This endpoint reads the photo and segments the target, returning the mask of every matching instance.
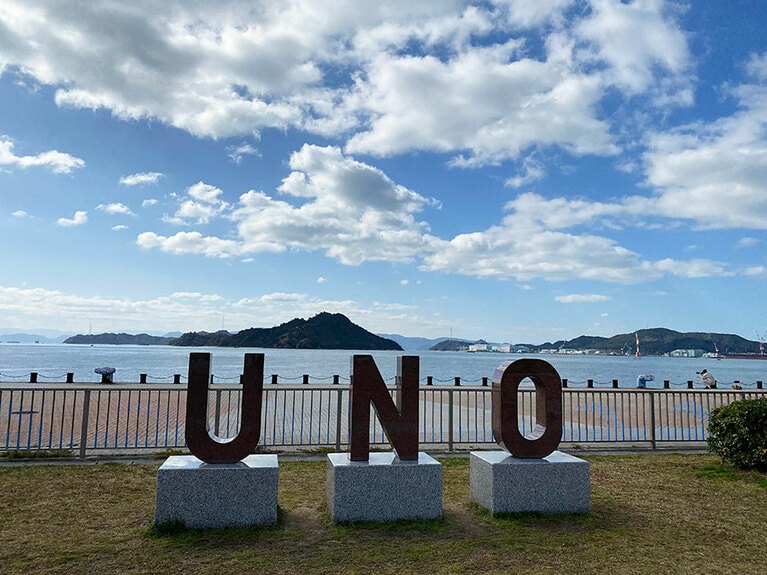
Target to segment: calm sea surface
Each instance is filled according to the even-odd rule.
[[[189,353],[202,351],[212,353],[212,372],[216,383],[234,382],[241,373],[244,353],[265,353],[265,377],[268,382],[271,374],[278,374],[280,383],[300,383],[303,374],[309,374],[311,383],[332,383],[332,375],[339,374],[342,383],[348,383],[352,355],[357,354],[372,354],[384,379],[391,381],[396,373],[396,358],[400,355],[420,355],[420,372],[422,381],[432,375],[434,384],[452,385],[457,375],[465,385],[480,384],[483,377],[492,379],[495,369],[503,363],[526,357],[536,357],[549,361],[572,387],[584,386],[589,378],[599,387],[609,386],[613,379],[618,379],[620,387],[634,387],[638,374],[652,374],[656,379],[647,386],[663,387],[663,380],[670,380],[672,387],[682,387],[690,379],[700,386],[696,372],[706,368],[726,387],[737,379],[746,387],[754,387],[756,380],[767,381],[767,361],[726,359],[611,356],[522,355],[516,354],[414,351],[402,352],[364,352],[354,351],[221,348],[198,348],[163,346],[125,346],[54,344],[0,344],[0,382],[27,382],[30,372],[38,372],[38,382],[64,381],[67,372],[73,372],[75,382],[94,382],[101,378],[92,371],[97,367],[108,366],[116,368],[114,382],[138,382],[140,373],[147,373],[149,383],[171,382],[174,374],[181,374],[182,381],[186,381]]]

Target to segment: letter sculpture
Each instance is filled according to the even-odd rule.
[[[544,458],[556,450],[561,440],[562,426],[562,407],[561,380],[555,368],[547,362],[537,359],[522,359],[502,364],[495,372],[492,384],[492,422],[494,438],[499,445],[518,458]],[[518,395],[519,384],[527,377],[535,384],[536,410],[536,424],[532,433],[526,437],[520,432],[518,418]]]
[[[418,416],[419,356],[399,356],[397,362],[396,395],[397,405],[392,399],[372,356],[368,355],[355,355],[352,360],[350,460],[355,461],[369,461],[370,407],[371,401],[375,408],[382,426],[391,444],[400,460],[418,460]]]
[[[208,383],[210,376],[210,353],[191,353],[189,361],[189,379],[187,392],[186,423],[185,435],[187,446],[192,454],[206,463],[235,463],[253,453],[260,439],[264,360],[264,354],[245,354],[242,384],[241,418],[240,431],[236,437],[224,440],[211,433],[208,428]]]

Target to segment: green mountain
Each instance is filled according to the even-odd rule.
[[[324,312],[307,320],[296,319],[272,328],[250,328],[233,334],[223,331],[213,333],[203,332],[194,332],[182,334],[179,338],[171,342],[171,345],[186,346],[252,347],[263,348],[320,349],[377,350],[402,350],[401,346],[394,341],[374,335],[355,324],[342,314],[332,314]]]
[[[642,355],[662,355],[678,349],[700,349],[704,351],[713,353],[717,347],[721,354],[730,353],[756,353],[759,348],[758,342],[747,340],[737,335],[729,334],[694,332],[683,333],[664,328],[644,329],[629,333],[616,335],[609,338],[587,336],[583,336],[564,342],[558,342],[541,346],[579,350],[596,350],[604,353],[627,354],[635,353],[637,335],[640,342],[640,351]]]

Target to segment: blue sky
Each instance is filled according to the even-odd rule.
[[[432,1],[156,2],[2,0],[0,15],[0,329],[151,333],[265,327],[323,311],[340,312],[372,332],[537,343],[588,334],[606,336],[650,327],[735,333],[754,340],[767,329],[764,299],[767,278],[767,14],[762,1],[665,2],[661,0]]]

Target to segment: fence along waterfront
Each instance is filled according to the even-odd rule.
[[[71,450],[81,457],[104,452],[148,452],[184,448],[186,386],[182,384],[53,384],[1,383],[0,388],[0,451]],[[740,399],[763,397],[763,389],[744,390],[572,388],[563,388],[562,444],[620,443],[646,444],[654,449],[660,443],[704,442],[710,410]],[[349,384],[333,384],[281,384],[264,386],[260,448],[277,450],[348,449]],[[419,442],[424,449],[453,450],[494,446],[491,407],[491,387],[476,385],[433,386],[422,385],[419,391]],[[240,420],[240,385],[216,384],[209,389],[208,427],[221,437],[234,437],[238,432]],[[524,434],[535,425],[535,395],[532,389],[520,391],[519,423]],[[371,445],[389,445],[375,415],[371,419]]]

